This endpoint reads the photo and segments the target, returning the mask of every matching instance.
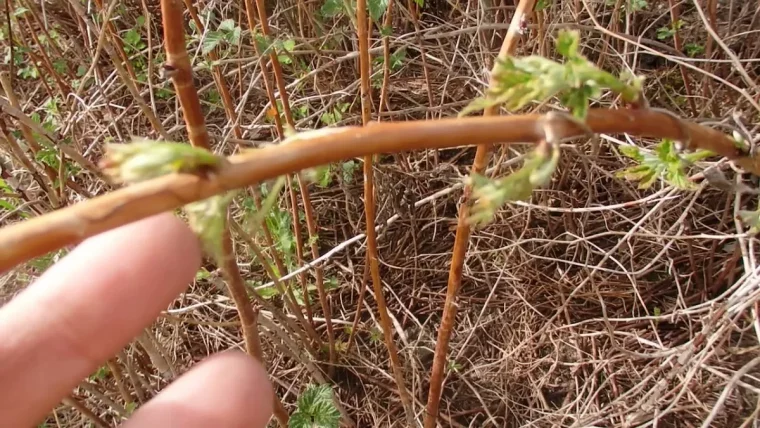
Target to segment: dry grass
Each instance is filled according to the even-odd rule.
[[[631,138],[605,135],[570,147],[550,187],[536,192],[529,203],[515,203],[500,211],[491,226],[474,231],[466,261],[457,327],[451,341],[451,368],[445,381],[440,422],[447,426],[756,426],[760,409],[760,276],[755,255],[757,243],[734,218],[736,208],[755,209],[754,199],[703,186],[694,192],[678,191],[661,183],[646,191],[613,175],[629,163],[615,147]],[[760,13],[756,2],[728,2],[718,5],[715,30],[738,63],[716,43],[712,61],[691,47],[694,58],[674,53],[672,38],[658,40],[658,28],[671,25],[667,4],[651,1],[646,9],[611,20],[613,7],[602,1],[559,2],[532,20],[520,54],[552,53],[552,36],[558,27],[581,27],[586,55],[611,70],[629,69],[647,76],[646,94],[652,104],[729,131],[740,122],[758,137],[758,81]],[[421,421],[453,243],[458,200],[475,149],[381,156],[376,165],[378,237],[381,274],[416,415]],[[391,52],[404,47],[407,56],[390,77],[388,109],[383,107],[382,122],[450,117],[484,89],[489,69],[511,16],[511,5],[482,9],[483,2],[428,1],[420,18],[420,38],[425,48],[433,105],[429,104],[419,46],[405,3],[396,3]],[[117,423],[130,410],[120,389],[139,402],[149,399],[170,381],[156,354],[168,361],[168,373],[180,373],[210,353],[243,346],[236,314],[214,265],[210,274],[199,278],[148,331],[155,348],[136,341],[113,361],[112,368],[90,378],[72,395],[107,424]],[[308,105],[305,115],[297,115],[299,129],[322,127],[321,116],[347,104],[336,125],[361,124],[357,45],[349,20],[325,20],[324,36],[315,37],[307,23],[302,37],[291,2],[269,2],[272,32],[296,41],[287,75],[293,111]],[[90,159],[98,160],[104,141],[157,136],[103,53],[96,71],[97,81],[77,97],[59,98],[59,115],[45,110],[46,92],[59,93],[53,81],[15,76],[13,88],[26,113],[55,118],[54,132]],[[363,197],[360,172],[344,182],[339,164],[330,187],[311,187],[325,276],[338,285],[329,292],[338,344],[347,344],[365,274]],[[216,94],[210,72],[196,59],[196,81],[216,151],[224,153],[268,143],[276,138],[258,62],[249,43],[242,2],[205,2],[216,16],[243,21],[242,45],[231,47],[223,66],[243,135],[237,138]],[[336,394],[358,426],[400,426],[404,420],[369,286],[352,349],[340,354],[333,383]],[[265,307],[260,331],[272,378],[284,403],[291,407],[309,379],[315,383],[322,375],[297,344]],[[145,47],[131,59],[151,57],[153,87],[136,84],[172,139],[184,139],[184,125],[172,97],[163,98],[172,87],[158,76],[161,55],[159,10],[149,3],[151,35],[139,27]],[[80,27],[66,2],[46,2],[39,15],[58,30],[61,47],[72,69],[88,67],[98,40],[88,33],[83,49]],[[27,170],[2,148],[3,177],[17,194],[22,190],[33,200],[46,198]],[[681,4],[681,36],[686,44],[705,46],[706,27],[692,1]],[[42,272],[46,261],[21,267],[0,280],[0,301],[5,302]],[[113,22],[123,38],[144,10],[141,2],[131,1],[116,9]],[[489,167],[501,176],[520,160],[521,146],[497,148]],[[47,419],[48,426],[85,426],[93,422],[64,404]],[[265,282],[266,276],[243,243],[239,243],[239,264],[245,280]],[[92,195],[109,189],[90,173],[80,172],[73,180]],[[3,223],[19,222],[21,213],[34,214],[35,204],[11,197],[20,207],[16,212],[0,211]],[[691,113],[678,64],[684,64],[699,115]],[[322,311],[317,303],[313,307],[316,330],[327,338]],[[383,52],[379,33],[375,27],[370,46],[374,58]],[[246,200],[236,200],[236,218],[244,223]],[[67,187],[65,200],[71,204],[85,197]],[[602,98],[599,105],[616,107],[616,99]],[[373,90],[376,113],[380,90]],[[278,297],[270,301],[284,311]]]

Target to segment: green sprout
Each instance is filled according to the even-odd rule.
[[[605,88],[620,95],[624,101],[631,103],[639,101],[643,78],[624,75],[617,77],[598,68],[579,53],[580,39],[578,31],[561,31],[556,44],[556,49],[566,59],[565,63],[559,63],[537,55],[520,58],[509,57],[498,62],[493,74],[494,84],[483,97],[474,100],[459,114],[462,116],[474,111],[502,104],[510,111],[515,111],[533,102],[545,103],[554,96],[558,96],[563,105],[569,109],[576,118],[585,119],[589,106],[589,99],[599,97]]]
[[[620,150],[626,156],[638,162],[638,164],[617,173],[615,176],[633,181],[639,181],[638,189],[648,189],[656,182],[658,178],[662,178],[665,182],[677,188],[685,190],[693,190],[697,188],[696,184],[689,180],[685,170],[687,166],[713,155],[711,151],[701,150],[690,153],[680,154],[674,141],[665,138],[661,143],[657,145],[652,153],[646,153],[634,146],[621,146]]]
[[[172,142],[160,142],[136,138],[133,138],[133,142],[129,144],[107,144],[106,149],[106,155],[101,164],[105,173],[119,182],[128,183],[134,183],[173,173],[184,172],[196,172],[204,168],[215,168],[221,165],[222,159],[205,149],[194,147],[184,143]]]
[[[520,170],[498,180],[490,180],[485,177],[476,175],[471,178],[473,186],[473,194],[475,201],[468,220],[471,224],[484,225],[491,221],[497,210],[506,203],[510,201],[527,200],[535,189],[548,184],[557,167],[560,154],[559,146],[543,142],[530,154]]]

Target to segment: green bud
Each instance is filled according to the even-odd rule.
[[[101,164],[107,174],[120,182],[129,183],[135,183],[171,173],[184,172],[194,172],[206,167],[218,167],[221,163],[221,158],[204,149],[177,142],[160,142],[135,138],[131,144],[107,144],[105,157]]]

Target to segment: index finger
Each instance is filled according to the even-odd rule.
[[[0,426],[30,426],[36,423],[82,380],[137,335],[180,293],[188,286],[200,264],[200,251],[196,237],[182,221],[167,213],[124,226],[87,240],[43,274],[41,278],[0,310]]]

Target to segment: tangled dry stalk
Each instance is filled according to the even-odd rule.
[[[307,196],[292,185],[278,200],[277,216],[267,219],[269,237],[250,234],[259,192],[250,188],[234,201],[230,214],[238,266],[248,292],[267,289],[271,280],[292,287],[293,295],[257,300],[261,351],[283,404],[289,413],[308,382],[330,384],[344,412],[357,426],[408,426],[383,338],[374,287],[367,287],[363,179],[357,169],[366,155],[384,153],[373,160],[378,272],[416,423],[422,425],[440,326],[464,177],[469,173],[477,144],[495,144],[486,174],[500,177],[517,167],[530,146],[520,144],[542,138],[541,115],[556,105],[535,106],[519,116],[455,119],[453,116],[486,88],[489,70],[503,40],[518,2],[393,2],[392,15],[368,23],[368,49],[361,50],[353,16],[322,17],[323,2],[256,2],[278,50],[262,53],[250,31],[253,2],[187,2],[182,17],[204,120],[213,149],[231,162],[211,178],[174,175],[117,190],[96,168],[105,141],[126,142],[131,135],[188,140],[172,85],[158,74],[166,60],[161,11],[151,1],[83,7],[79,2],[6,1],[11,8],[12,32],[4,26],[2,46],[25,60],[5,68],[0,122],[0,298],[6,302],[81,238],[230,189],[331,162],[334,168],[328,185],[309,184]],[[551,185],[535,192],[529,202],[509,203],[489,226],[472,231],[464,258],[457,314],[445,363],[437,422],[440,426],[755,426],[760,412],[760,272],[756,260],[757,239],[736,218],[739,209],[756,209],[756,196],[709,187],[699,169],[720,168],[733,181],[754,186],[732,163],[712,157],[695,171],[696,191],[681,191],[661,182],[646,191],[614,175],[631,162],[620,154],[620,145],[653,146],[654,137],[680,138],[682,129],[666,114],[648,110],[625,110],[615,97],[603,96],[595,104],[588,123],[598,136],[570,141]],[[552,40],[558,28],[576,28],[582,31],[583,53],[606,70],[632,70],[647,77],[645,92],[653,105],[689,120],[690,143],[708,148],[739,163],[746,171],[758,170],[725,136],[735,130],[756,143],[759,121],[760,10],[755,2],[541,2],[521,25],[525,33],[517,53],[555,56]],[[210,262],[188,291],[142,336],[82,383],[45,422],[51,426],[115,425],[206,354],[243,345],[237,306],[224,290],[229,279]],[[379,59],[369,63],[371,119],[382,123],[352,127],[288,145],[269,144],[282,136],[281,122],[292,122],[298,130],[362,124],[359,50]],[[293,211],[301,213],[312,204],[315,240],[306,219],[294,216],[307,257],[278,243],[293,239]],[[304,326],[291,307],[318,300],[316,264],[322,271],[326,295],[306,310]],[[225,39],[219,23],[229,19],[241,29],[238,40]],[[568,136],[583,133],[572,123],[559,123]],[[204,40],[222,37],[211,52],[204,52]],[[331,323],[336,364],[329,364]],[[389,36],[382,30],[386,21],[394,27]]]

